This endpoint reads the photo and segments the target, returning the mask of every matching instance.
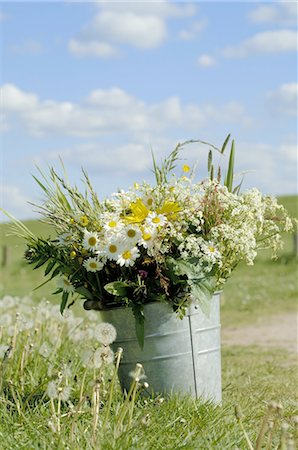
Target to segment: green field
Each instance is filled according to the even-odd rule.
[[[73,342],[57,318],[50,318],[40,326],[20,332],[15,339],[15,349],[12,358],[1,357],[1,345],[10,345],[14,338],[15,315],[19,305],[30,301],[21,299],[31,293],[33,304],[38,305],[43,297],[56,305],[60,299],[51,295],[56,283],[49,283],[33,293],[33,288],[44,281],[42,269],[34,270],[22,259],[24,244],[15,236],[6,237],[10,225],[1,224],[1,246],[6,246],[7,258],[1,261],[0,299],[6,295],[14,297],[14,306],[6,310],[4,306],[0,307],[2,322],[0,329],[0,421],[0,450],[25,449],[133,449],[137,450],[174,449],[249,449],[245,434],[252,440],[254,449],[296,449],[297,440],[297,368],[295,355],[282,349],[235,345],[223,346],[222,353],[223,401],[222,406],[215,406],[183,397],[171,396],[163,401],[159,398],[139,400],[123,409],[123,398],[118,386],[114,392],[107,424],[101,423],[107,413],[111,374],[109,367],[99,374],[92,368],[84,369],[80,357],[80,348],[87,345],[94,346],[94,342]],[[289,312],[297,313],[297,257],[294,251],[293,236],[289,235],[285,237],[285,246],[278,261],[272,261],[266,252],[259,255],[254,266],[250,267],[239,265],[223,292],[221,314],[223,327],[240,327]],[[63,371],[66,365],[70,366],[69,384],[72,388],[69,399],[60,405],[61,409],[58,415],[58,402],[53,402],[56,413],[54,419],[50,401],[45,393],[47,385],[57,371]],[[48,356],[42,356],[38,351],[43,342],[52,343],[54,333],[59,333],[59,347]],[[27,225],[34,233],[47,237],[51,231],[46,225],[28,221]],[[293,216],[297,216],[297,196],[279,198]],[[102,378],[100,384],[100,404],[96,423],[96,403],[92,400],[94,393],[94,379]],[[269,422],[264,420],[264,437],[256,441],[270,402],[283,405],[272,410]],[[85,402],[79,403],[79,391],[86,371]],[[235,406],[240,407],[243,413],[242,421],[237,420],[234,413]],[[75,309],[75,314],[85,316],[78,304]],[[59,429],[57,432],[57,417],[59,415]]]

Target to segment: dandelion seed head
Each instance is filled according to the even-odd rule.
[[[97,341],[104,345],[109,345],[113,342],[115,341],[117,333],[115,328],[112,324],[103,322],[105,323],[98,324],[94,329],[94,336]]]
[[[48,344],[49,343],[43,342],[38,351],[39,354],[45,358],[48,358],[51,353],[52,349],[51,348]]]
[[[113,363],[114,359],[114,354],[110,347],[103,346],[95,350],[93,358],[93,363],[95,368],[100,368],[102,364],[109,364]]]
[[[47,387],[46,394],[47,394],[49,398],[54,399],[58,398],[58,393],[57,382],[53,380],[49,382]]]

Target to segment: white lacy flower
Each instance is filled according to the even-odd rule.
[[[132,249],[128,249],[123,251],[119,256],[117,260],[117,264],[118,264],[121,266],[126,266],[124,267],[133,266],[135,262],[135,261],[140,255],[140,253],[137,247],[133,247]]]
[[[94,328],[94,335],[95,339],[105,346],[109,345],[115,341],[116,337],[116,330],[114,326],[112,324],[103,322],[98,325]]]
[[[89,257],[88,259],[84,261],[83,265],[89,273],[90,272],[95,272],[99,271],[103,268],[104,264],[96,258]]]

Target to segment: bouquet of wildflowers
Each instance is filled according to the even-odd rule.
[[[120,191],[100,202],[87,175],[83,170],[86,191],[85,195],[73,187],[51,167],[48,177],[40,171],[41,179],[35,178],[47,197],[43,205],[37,205],[41,213],[48,223],[52,224],[56,234],[47,240],[33,236],[23,224],[15,222],[24,233],[28,247],[24,256],[35,268],[45,265],[45,275],[51,279],[58,276],[57,293],[62,295],[61,312],[78,298],[85,298],[84,308],[100,310],[123,306],[131,306],[136,319],[136,330],[140,341],[142,341],[144,320],[143,305],[149,302],[168,302],[181,318],[192,298],[196,298],[204,312],[208,314],[208,306],[213,293],[222,287],[240,261],[252,265],[259,249],[271,248],[274,256],[281,245],[281,231],[290,231],[294,225],[285,210],[274,198],[263,196],[256,188],[240,194],[241,184],[234,188],[234,141],[231,145],[227,172],[222,182],[221,168],[213,165],[212,152],[217,151],[223,154],[229,141],[229,135],[221,149],[209,146],[208,165],[209,177],[198,182],[194,182],[194,171],[187,165],[182,166],[182,175],[178,178],[174,173],[180,149],[192,140],[178,145],[159,167],[153,159],[156,182],[153,186],[145,182],[135,185],[127,191]]]

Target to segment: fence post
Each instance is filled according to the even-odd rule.
[[[7,245],[2,245],[2,260],[1,265],[2,267],[6,267],[8,258],[8,249]]]
[[[293,251],[295,256],[298,256],[298,233],[296,232],[294,232],[293,235]]]

